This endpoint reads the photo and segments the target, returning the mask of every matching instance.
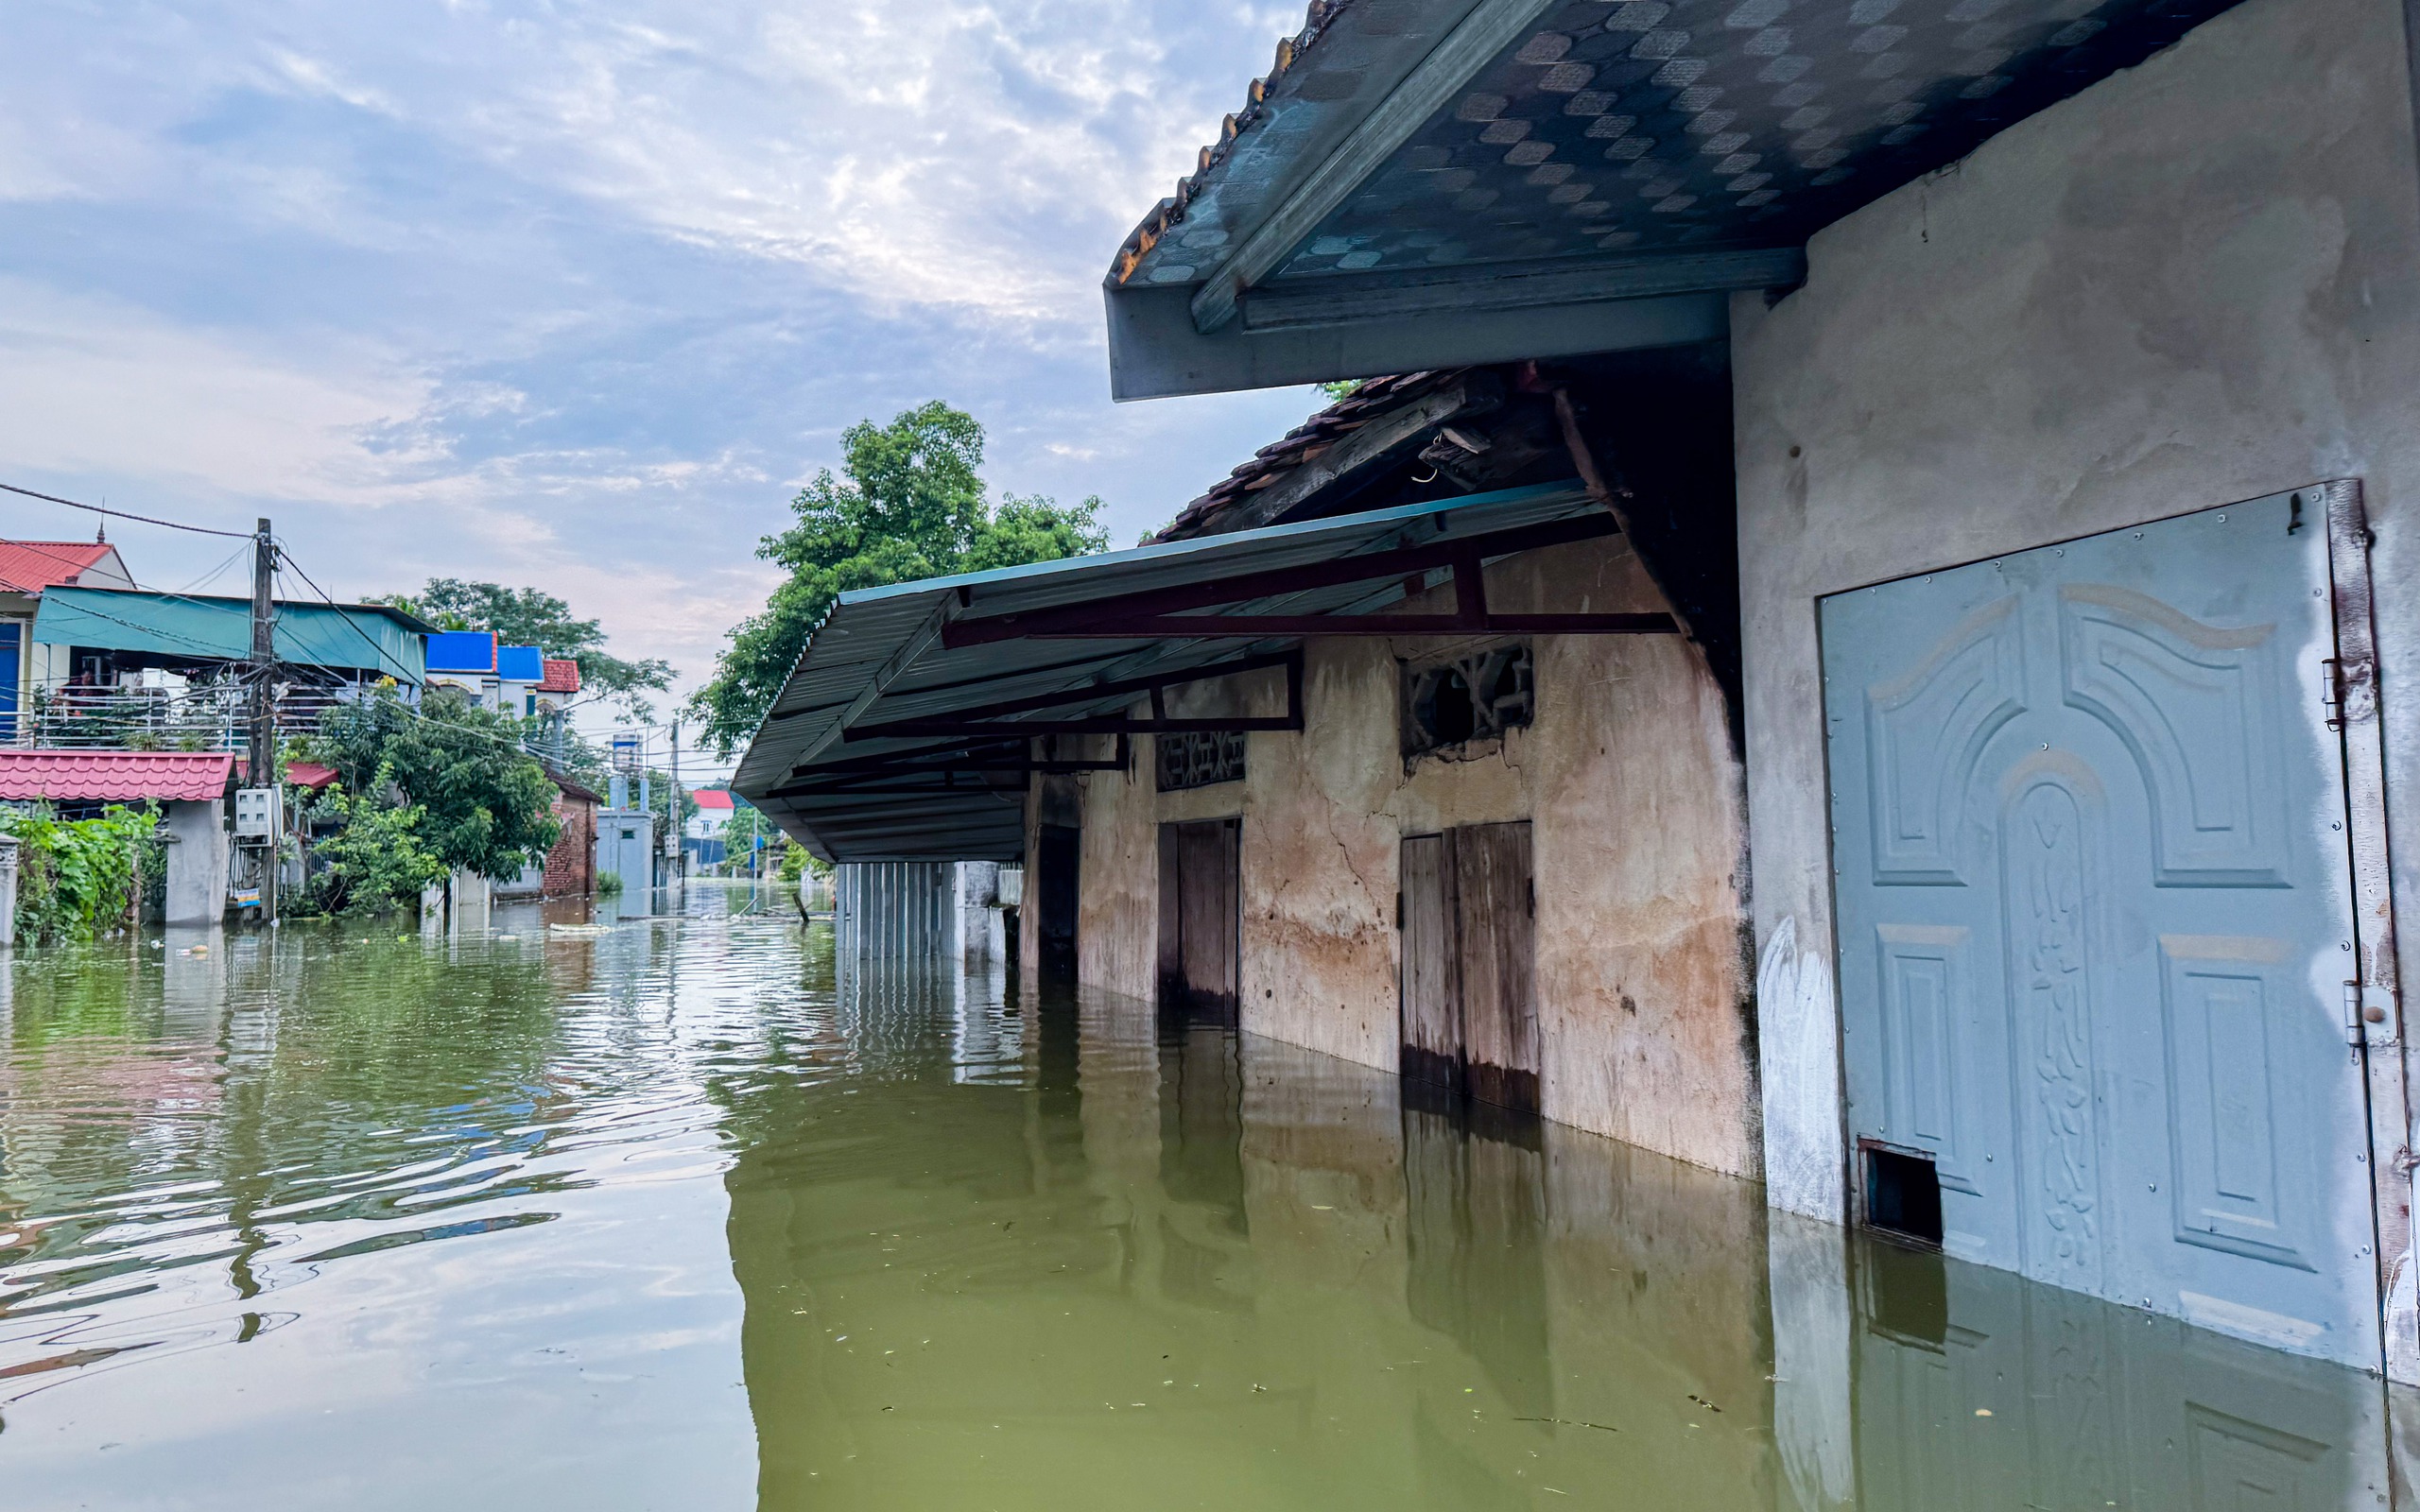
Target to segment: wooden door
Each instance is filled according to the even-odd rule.
[[[1450,835],[1457,902],[1464,1073],[1469,1095],[1480,1101],[1530,1112],[1539,1108],[1539,1046],[1531,981],[1532,947],[1531,834],[1528,821],[1461,827]]]
[[[1400,1071],[1406,1077],[1461,1091],[1462,1086],[1461,997],[1458,982],[1459,956],[1449,834],[1405,836],[1399,855],[1402,945]]]
[[[1239,1004],[1239,819],[1226,818],[1161,825],[1159,841],[1160,902],[1158,976],[1162,1004],[1194,1014],[1234,1022]]]

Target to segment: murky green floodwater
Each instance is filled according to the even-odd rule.
[[[1756,1190],[1551,1125],[1480,1125],[1405,1105],[1393,1079],[1273,1043],[1155,1024],[1147,1007],[1106,1000],[1004,1006],[997,982],[834,969],[830,941],[736,892],[700,891],[686,917],[571,936],[529,911],[500,911],[492,935],[453,940],[302,927],[187,955],[184,940],[22,955],[0,974],[0,1506],[46,1507],[1268,1508],[2322,1507],[2377,1505],[2386,1431],[2375,1383],[1996,1275],[1768,1220]]]

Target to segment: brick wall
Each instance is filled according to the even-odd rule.
[[[596,805],[592,800],[558,791],[552,807],[562,828],[559,838],[547,856],[544,868],[544,893],[546,897],[584,895],[594,891],[594,852]]]

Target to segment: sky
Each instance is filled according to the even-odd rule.
[[[669,658],[687,690],[707,675],[726,629],[760,606],[774,576],[753,553],[804,479],[838,461],[839,431],[938,397],[973,413],[990,432],[986,476],[996,491],[1102,498],[1113,544],[1130,543],[1319,404],[1312,389],[1111,404],[1098,283],[1128,229],[1174,184],[1301,15],[1301,7],[1193,0],[757,0],[351,1],[347,4],[15,0],[0,9],[0,55],[15,60],[0,99],[0,483],[233,529],[268,515],[298,567],[339,597],[411,589],[435,575],[541,587],[602,621],[617,655]],[[110,534],[145,587],[242,589],[241,563],[211,576],[239,543],[112,521]],[[14,498],[0,506],[0,535],[86,539],[94,517]]]

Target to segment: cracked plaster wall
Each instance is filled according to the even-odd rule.
[[[1155,791],[1149,749],[1137,748],[1132,772],[1086,775],[1080,973],[1086,984],[1146,998],[1154,990],[1158,823],[1240,814],[1243,1022],[1247,1030],[1392,1071],[1398,1053],[1397,847],[1401,836],[1461,824],[1531,819],[1537,881],[1536,974],[1546,1115],[1722,1172],[1757,1175],[1761,1135],[1745,959],[1744,794],[1718,689],[1679,637],[1543,637],[1535,644],[1537,722],[1462,760],[1421,759],[1408,774],[1399,749],[1397,662],[1453,650],[1443,638],[1316,638],[1305,645],[1305,732],[1252,734],[1245,782],[1163,795]],[[1505,611],[1660,610],[1665,605],[1626,546],[1616,540],[1530,553],[1489,568],[1490,601]],[[1173,692],[1170,713],[1283,713],[1283,675],[1273,671]],[[1446,608],[1443,589],[1412,609]]]
[[[2010,129],[1950,169],[1897,190],[1812,239],[1807,284],[1768,310],[1759,295],[1734,299],[1733,324],[1748,747],[1762,984],[1769,1200],[1839,1222],[1846,1203],[1816,597],[1833,592],[2343,476],[2361,479],[2377,542],[2374,561],[2401,936],[2415,940],[2420,892],[2420,547],[2407,520],[2420,478],[2420,208],[2403,7],[2398,0],[2246,0],[2153,58]]]

